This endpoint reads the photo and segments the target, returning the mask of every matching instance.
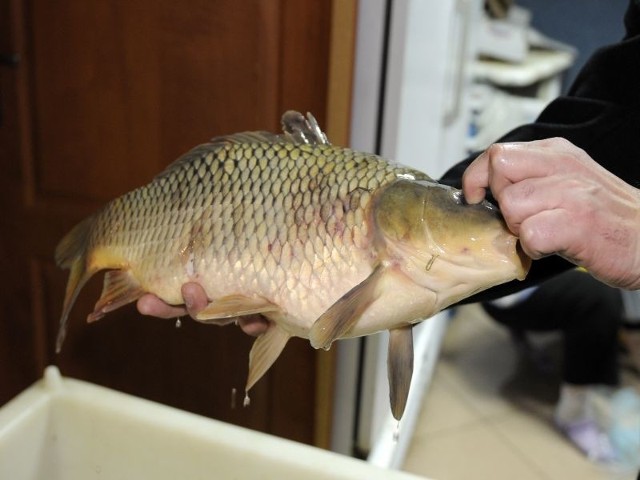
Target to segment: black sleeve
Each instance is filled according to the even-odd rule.
[[[629,184],[640,187],[640,0],[631,0],[625,16],[626,35],[621,42],[600,49],[590,58],[577,77],[568,94],[555,100],[547,106],[534,123],[518,127],[496,141],[499,142],[528,141],[554,137],[563,137],[584,150],[596,161]],[[477,301],[496,298],[535,284],[572,267],[570,263],[557,256],[551,256],[534,262],[527,279],[521,282],[515,281],[491,289],[467,301]],[[474,154],[446,172],[439,181],[461,189],[462,172],[478,154]]]

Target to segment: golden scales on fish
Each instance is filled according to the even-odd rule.
[[[331,145],[312,116],[290,111],[282,115],[283,133],[249,132],[215,138],[185,154],[148,184],[117,198],[75,227],[59,244],[55,253],[57,264],[70,270],[57,344],[58,352],[63,344],[69,312],[82,286],[95,273],[106,268],[103,292],[88,320],[94,321],[150,291],[169,304],[182,304],[181,286],[188,281],[202,284],[211,303],[196,316],[201,323],[226,324],[232,318],[258,313],[269,319],[269,329],[255,340],[249,358],[248,391],[274,363],[292,335],[309,339],[313,347],[328,349],[334,340],[389,330],[388,369],[392,414],[400,420],[406,403],[413,366],[412,325],[483,289],[526,275],[530,262],[520,251],[516,238],[507,229],[497,209],[486,202],[467,206],[460,191],[437,183],[425,174],[374,155]]]

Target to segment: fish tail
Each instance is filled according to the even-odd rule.
[[[97,270],[87,268],[87,252],[90,234],[94,221],[94,217],[89,217],[72,229],[60,242],[56,248],[55,255],[56,264],[61,268],[70,269],[70,272],[66,289],[62,314],[56,342],[56,353],[60,352],[66,335],[67,327],[67,322],[70,311],[81,289],[89,279]]]
[[[87,218],[73,228],[58,244],[55,251],[55,260],[58,267],[63,268],[71,268],[74,262],[80,257],[84,257],[85,255],[90,234],[94,221],[94,216]]]

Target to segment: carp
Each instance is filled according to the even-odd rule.
[[[149,292],[170,304],[182,304],[181,285],[195,281],[205,289],[210,304],[196,316],[198,321],[222,325],[242,316],[261,314],[270,322],[266,331],[255,340],[250,353],[246,393],[274,363],[292,335],[309,339],[312,347],[328,349],[335,340],[389,330],[388,369],[392,414],[399,420],[405,408],[413,366],[412,325],[471,295],[500,283],[525,277],[531,261],[520,250],[517,238],[509,232],[497,208],[486,202],[468,206],[461,191],[437,183],[424,173],[374,155],[331,145],[311,114],[289,111],[282,116],[283,134],[256,131],[218,137],[187,152],[146,185],[117,198],[72,229],[56,247],[55,258],[59,267],[70,269],[56,349],[60,352],[70,311],[81,288],[93,274],[106,269],[102,293],[87,321],[94,321]]]

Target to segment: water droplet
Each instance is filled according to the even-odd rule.
[[[235,409],[236,407],[236,400],[237,392],[236,388],[232,388],[231,391],[231,409]]]
[[[179,329],[180,327],[181,329],[182,323],[180,318],[179,318],[177,318],[175,324],[175,328]]]
[[[243,407],[248,407],[250,404],[250,399],[248,393],[246,391],[243,403]]]
[[[400,431],[400,422],[398,421],[394,430],[393,435],[393,439],[394,443],[397,443],[399,441]]]

